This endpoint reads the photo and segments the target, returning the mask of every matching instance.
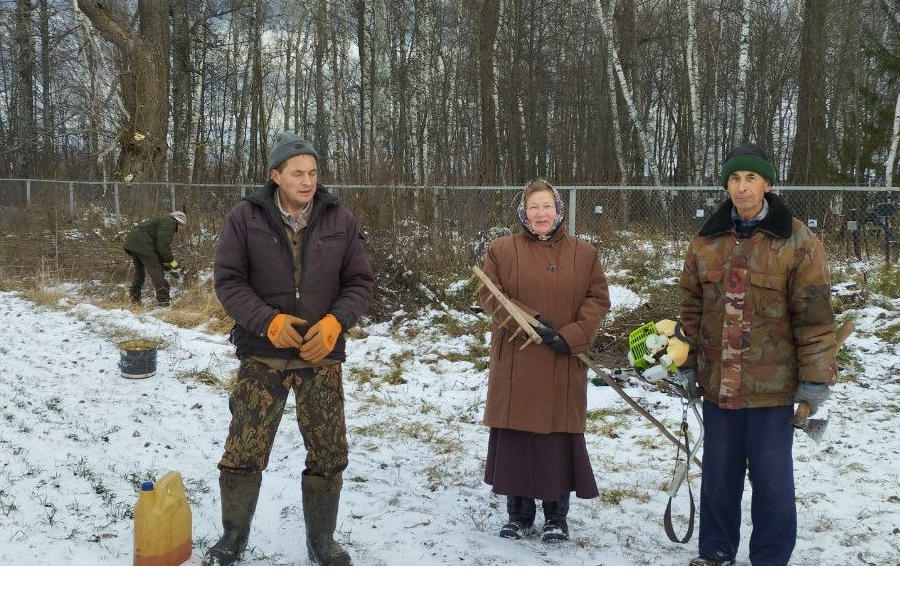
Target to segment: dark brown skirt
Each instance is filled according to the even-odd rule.
[[[587,451],[584,435],[567,433],[538,434],[507,429],[491,428],[489,438],[484,482],[493,486],[493,492],[501,495],[526,497],[550,501],[556,501],[565,494],[574,491],[579,498],[588,499],[597,497],[599,493]]]

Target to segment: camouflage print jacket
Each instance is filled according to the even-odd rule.
[[[749,237],[738,236],[731,217],[732,203],[728,200],[711,216],[690,244],[679,283],[683,297],[680,310],[684,331],[691,338],[692,351],[685,366],[696,366],[703,397],[730,409],[791,405],[798,382],[833,383],[836,375],[834,315],[830,300],[830,279],[823,245],[807,226],[795,218],[777,195],[770,193],[765,196],[769,204],[768,214]]]

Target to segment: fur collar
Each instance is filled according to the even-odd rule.
[[[793,214],[779,196],[769,191],[765,196],[769,204],[769,211],[765,218],[761,221],[757,228],[774,236],[787,239],[791,236]],[[702,236],[713,236],[735,231],[735,226],[731,216],[733,204],[729,198],[716,210],[703,225],[699,233]]]

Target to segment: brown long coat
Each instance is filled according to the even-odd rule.
[[[483,266],[484,272],[506,295],[534,317],[549,320],[569,345],[573,353],[587,352],[610,306],[607,279],[599,261],[597,250],[587,242],[566,234],[562,228],[549,241],[541,242],[528,232],[499,238],[489,247]],[[522,340],[508,341],[511,330],[500,330],[501,312],[493,320],[489,379],[484,420],[486,426],[538,433],[583,433],[586,422],[587,366],[573,356],[564,356],[543,345],[529,345],[521,350]],[[478,301],[489,311],[494,308],[487,300],[488,294],[482,291]]]

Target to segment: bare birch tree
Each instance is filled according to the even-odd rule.
[[[638,136],[642,151],[645,174],[650,176],[654,184],[659,185],[660,179],[658,171],[653,165],[650,145],[644,125],[639,116],[630,87],[624,73],[615,43],[611,19],[606,18],[601,0],[596,0],[596,5],[599,12],[601,24],[606,38],[609,55],[619,86],[627,107],[630,118]]]
[[[750,27],[752,4],[752,0],[742,0],[740,16],[740,49],[737,68],[737,85],[734,112],[735,116],[734,129],[730,138],[730,145],[741,143],[745,142],[745,115],[747,108],[747,79],[750,66],[749,56],[750,50]]]
[[[705,152],[703,157],[699,156],[699,150],[702,146],[704,138],[701,128],[701,113],[698,88],[699,82],[698,63],[696,49],[697,33],[695,13],[696,9],[696,0],[686,0],[687,13],[686,68],[688,78],[692,140],[690,144],[689,158],[693,163],[693,183],[701,183],[705,161]]]
[[[893,126],[891,138],[890,149],[885,167],[885,185],[889,187],[893,186],[893,175],[895,171],[897,160],[898,143],[900,143],[900,93],[898,93],[894,113]]]

